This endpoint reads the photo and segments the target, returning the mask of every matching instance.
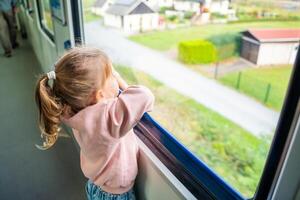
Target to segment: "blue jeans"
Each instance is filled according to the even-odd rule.
[[[89,180],[88,180],[86,184],[86,192],[88,200],[135,200],[135,195],[133,189],[129,190],[129,191],[122,194],[112,194],[104,191],[98,186],[94,184]]]

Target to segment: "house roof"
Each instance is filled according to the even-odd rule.
[[[274,42],[283,41],[300,41],[300,28],[296,29],[250,29],[247,31],[243,32],[243,35],[247,37],[251,37],[256,40],[262,42],[271,42],[276,41]]]
[[[100,7],[100,8],[105,4],[107,0],[96,0],[94,4],[93,3],[93,7]]]
[[[132,14],[141,14],[150,13],[154,13],[155,11],[143,2],[140,0],[118,0],[112,5],[108,8],[106,12],[109,14],[121,16]]]

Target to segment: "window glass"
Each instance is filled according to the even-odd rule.
[[[133,9],[134,0],[118,1],[125,10],[121,12],[113,0],[104,1],[83,1],[85,20],[85,36],[87,44],[97,45],[107,53],[112,58],[115,67],[130,84],[141,84],[150,88],[156,97],[155,107],[151,115],[200,159],[206,163],[227,182],[246,197],[249,198],[253,196],[259,182],[284,100],[288,83],[299,46],[300,34],[300,4],[292,1],[277,1],[241,0],[229,1],[225,0],[217,1],[211,0],[201,4],[196,1],[177,1],[169,0],[163,1],[149,0],[145,3],[135,4]]]
[[[40,1],[38,2],[40,15],[41,25],[44,30],[45,30],[48,35],[52,35],[52,38],[54,33],[52,17],[50,6],[50,0],[45,0],[47,1]]]
[[[25,7],[30,15],[32,16],[32,14],[34,11],[34,9],[33,0],[24,0],[23,2],[25,6]]]

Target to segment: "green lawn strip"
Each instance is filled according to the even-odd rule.
[[[91,6],[94,4],[95,0],[84,0],[83,3],[83,7],[84,23],[89,22],[101,19],[101,16],[99,16],[91,12]]]
[[[265,104],[270,107],[278,111],[281,109],[287,88],[288,81],[290,77],[291,71],[291,66],[284,65],[279,67],[257,68],[253,68],[242,71],[241,79],[240,84],[239,91],[240,91],[254,98],[263,103],[264,103],[265,98],[268,85],[270,83],[271,87],[268,99]],[[219,79],[223,84],[236,88],[237,84],[238,72],[236,72],[227,75]]]
[[[95,14],[88,10],[87,10],[85,11],[84,12],[84,21],[85,23],[94,21],[102,19],[100,18],[102,17]]]
[[[95,2],[95,0],[84,0],[83,2],[82,0],[83,6],[83,8],[86,9],[91,7]]]
[[[214,35],[225,33],[233,33],[242,31],[246,30],[250,28],[289,28],[293,27],[295,28],[300,27],[300,21],[272,21],[270,22],[266,21],[263,22],[252,22],[244,23],[222,24],[213,24],[198,26],[194,26],[186,28],[180,28],[171,30],[157,31],[130,36],[129,38],[134,41],[142,44],[151,48],[159,50],[164,51],[168,50],[172,48],[177,48],[177,44],[181,41],[186,40],[200,39],[204,39]]]
[[[173,133],[176,137],[196,155],[211,167],[229,183],[247,197],[251,197],[254,193],[260,177],[268,151],[270,138],[257,138],[232,122],[213,111],[165,86],[148,75],[142,72],[134,70],[130,68],[121,66],[115,67],[125,79],[131,84],[139,84],[144,85],[150,88],[156,97],[155,108],[151,115],[168,130]]]

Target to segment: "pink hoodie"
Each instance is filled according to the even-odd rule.
[[[75,115],[69,118],[62,117],[62,121],[67,125],[71,127],[74,135],[80,147],[80,151],[81,169],[85,176],[105,191],[110,193],[119,194],[126,192],[133,186],[137,173],[137,162],[138,146],[136,136],[133,132],[133,128],[141,118],[144,113],[153,109],[154,97],[150,90],[141,86],[130,86],[117,97],[86,107]]]

